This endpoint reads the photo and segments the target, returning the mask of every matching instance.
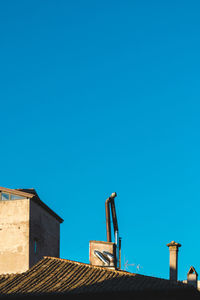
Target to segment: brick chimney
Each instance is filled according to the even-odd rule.
[[[181,244],[174,242],[176,241],[172,241],[166,245],[169,247],[169,257],[170,273],[170,280],[175,281],[177,281],[178,267],[178,251],[180,246],[181,248]]]

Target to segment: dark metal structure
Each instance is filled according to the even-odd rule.
[[[119,233],[118,226],[117,217],[114,200],[117,195],[116,192],[114,193],[112,193],[110,197],[106,199],[105,203],[106,219],[106,228],[107,238],[107,242],[112,242],[111,228],[111,224],[110,211],[111,209],[113,225],[114,229],[114,235],[115,239],[116,251],[117,267],[121,268],[121,238],[119,238]]]

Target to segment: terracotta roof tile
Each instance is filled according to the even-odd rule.
[[[49,257],[45,257],[29,270],[21,274],[11,275],[4,275],[0,276],[0,294],[5,295],[12,294],[17,295],[22,294],[26,295],[35,294],[41,294],[79,293],[95,293],[118,292],[135,292],[149,290],[162,290],[187,289],[187,285],[182,283],[174,283],[168,280],[136,274],[118,270],[113,270],[102,267],[92,266],[88,264],[81,263],[63,259]]]

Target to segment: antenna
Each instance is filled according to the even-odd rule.
[[[128,267],[131,266],[135,267],[137,270],[138,271],[140,271],[141,268],[143,268],[140,264],[132,263],[129,264],[127,259],[126,261],[125,259],[125,255],[124,258],[124,270],[127,271],[128,271]]]

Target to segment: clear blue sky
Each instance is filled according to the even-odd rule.
[[[174,240],[182,244],[179,255],[179,279],[185,279],[191,264],[200,274],[200,241],[198,236],[200,224],[200,42],[200,1],[143,1],[93,1],[46,1],[8,1],[0,2],[0,75],[1,139],[0,157],[1,163],[0,186],[12,188],[35,188],[43,201],[58,213],[65,220],[61,227],[61,257],[86,262],[89,256],[89,240],[106,240],[106,233],[104,203],[106,198],[115,190],[118,194],[116,201],[120,235],[122,239],[122,260],[141,265],[140,273],[167,278],[169,268],[167,243]],[[136,266],[129,266],[129,271],[137,272]]]

